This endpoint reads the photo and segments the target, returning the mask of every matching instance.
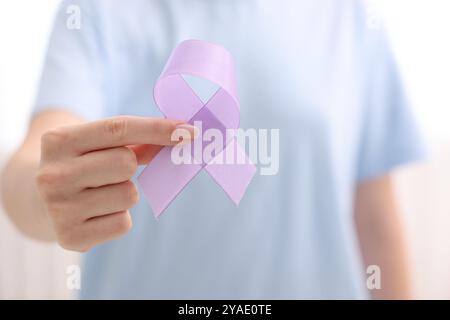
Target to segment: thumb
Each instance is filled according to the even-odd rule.
[[[141,145],[135,145],[129,146],[127,147],[135,153],[138,164],[141,165],[148,164],[157,154],[163,147],[164,146],[154,145],[143,144]]]

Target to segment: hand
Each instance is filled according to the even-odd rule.
[[[128,210],[136,204],[139,196],[135,185],[131,180],[139,164],[148,163],[164,145],[173,145],[179,142],[171,139],[172,134],[177,128],[181,127],[189,132],[189,138],[194,139],[195,128],[178,121],[163,119],[122,116],[89,123],[59,127],[46,132],[41,138],[41,159],[36,178],[37,187],[45,205],[49,220],[52,225],[58,242],[65,249],[84,252],[96,245],[118,237],[126,233],[132,227],[132,221]]]

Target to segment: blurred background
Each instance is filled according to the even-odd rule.
[[[367,28],[385,28],[390,34],[396,55],[408,87],[415,111],[430,145],[430,158],[424,163],[401,169],[396,174],[397,190],[407,230],[416,298],[450,299],[450,127],[448,123],[450,114],[450,0],[367,0]],[[1,0],[0,5],[0,167],[4,165],[6,160],[23,138],[27,127],[48,37],[58,0]],[[47,298],[70,299],[75,292],[71,292],[66,285],[68,266],[78,263],[78,255],[61,249],[54,245],[38,243],[25,238],[13,228],[0,206],[0,299],[12,298],[33,299]]]

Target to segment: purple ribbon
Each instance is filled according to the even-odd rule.
[[[203,169],[219,184],[237,206],[256,171],[256,167],[251,162],[238,144],[235,137],[225,134],[239,127],[240,109],[236,86],[233,58],[229,52],[220,46],[207,42],[196,40],[188,40],[182,42],[174,49],[154,87],[154,99],[159,108],[166,118],[184,120],[192,124],[201,120],[203,130],[214,128],[220,131],[224,137],[222,150],[216,150],[211,159],[198,159],[192,154],[193,161],[189,164],[175,164],[171,158],[172,147],[164,147],[148,165],[138,178],[140,184],[153,210],[155,217],[159,216],[190,181]],[[219,88],[206,104],[201,100],[181,75],[189,75],[203,78],[216,84]],[[217,156],[225,159],[226,154],[233,154],[235,159],[245,159],[245,161],[235,161],[231,163],[224,161],[215,161]]]

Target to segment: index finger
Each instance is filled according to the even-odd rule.
[[[120,116],[78,125],[68,128],[71,144],[77,153],[82,154],[91,151],[129,145],[147,144],[160,145],[175,145],[179,141],[171,141],[171,133],[176,129],[178,124],[184,124],[185,122],[160,118],[154,118],[131,116]],[[192,127],[193,132],[195,127]]]

